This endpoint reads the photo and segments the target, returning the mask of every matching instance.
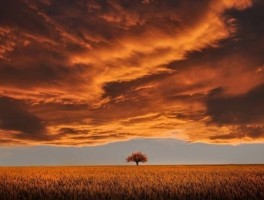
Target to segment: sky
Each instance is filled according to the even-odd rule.
[[[151,163],[264,163],[262,156],[264,141],[264,2],[260,0],[134,0],[10,0],[1,2],[0,11],[0,165],[55,164],[122,164],[124,155],[132,151],[143,150],[154,159]],[[103,159],[103,154],[110,156]],[[213,153],[207,156],[207,151]],[[75,158],[70,159],[68,154]],[[122,159],[115,157],[119,155]]]
[[[218,145],[197,143],[192,144],[172,139],[136,139],[126,142],[119,142],[96,146],[74,147],[37,146],[22,146],[13,148],[5,147],[0,147],[0,165],[3,166],[72,166],[93,165],[135,165],[135,163],[127,163],[125,158],[132,153],[135,149],[146,153],[149,159],[148,162],[140,165],[190,165],[197,164],[201,165],[206,164],[263,164],[264,162],[263,154],[264,150],[264,145],[260,144],[242,144],[238,146],[230,145]]]

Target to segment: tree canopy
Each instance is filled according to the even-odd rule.
[[[141,162],[143,163],[148,161],[147,155],[144,154],[140,152],[135,152],[131,154],[131,155],[126,158],[127,162],[135,162],[137,166],[138,165],[140,161]]]

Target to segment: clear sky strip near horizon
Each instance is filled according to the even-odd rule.
[[[126,142],[111,143],[106,145],[90,147],[57,147],[53,146],[19,147],[14,148],[6,147],[0,148],[0,166],[53,166],[68,165],[72,166],[95,165],[135,165],[132,163],[126,163],[126,157],[135,151],[141,151],[148,155],[149,161],[143,165],[167,165],[202,164],[264,164],[264,159],[263,155],[264,149],[264,144],[247,144],[235,146],[227,145],[215,145],[198,143],[194,144],[186,143],[181,141],[164,139],[141,139],[139,140],[133,140]]]

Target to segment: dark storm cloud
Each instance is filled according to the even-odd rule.
[[[207,110],[208,114],[212,117],[213,122],[220,124],[247,124],[264,123],[264,84],[256,87],[251,90],[247,93],[242,95],[232,96],[225,97],[220,94],[215,94],[210,96],[207,102]]]
[[[37,62],[33,59],[29,62],[25,62],[18,67],[15,62],[14,64],[8,63],[2,64],[0,70],[0,85],[15,86],[23,88],[32,88],[40,86],[50,86],[50,87],[58,85],[63,85],[67,84],[67,81],[76,79],[77,76],[82,74],[82,67],[76,67],[73,69],[59,63],[50,61],[48,57],[44,57],[49,60],[42,59]],[[14,80],[11,83],[10,80]]]
[[[36,116],[27,110],[27,108],[26,104],[20,101],[6,97],[0,97],[0,129],[18,131],[20,134],[17,135],[17,137],[24,137],[28,139],[34,139],[38,138],[43,139],[42,136],[45,130],[45,126],[41,119]]]
[[[262,66],[264,62],[264,57],[262,56],[264,49],[264,40],[263,36],[264,32],[264,12],[263,14],[264,5],[263,1],[254,1],[254,6],[242,11],[240,11],[233,9],[227,11],[224,16],[228,16],[235,20],[236,33],[231,37],[221,41],[219,43],[220,48],[208,48],[201,51],[193,51],[188,54],[188,59],[177,61],[172,62],[167,66],[171,69],[176,70],[183,70],[187,68],[194,67],[200,67],[205,64],[210,63],[212,68],[214,68],[216,63],[220,61],[236,55],[241,58],[241,61],[237,60],[236,59],[236,63],[229,63],[229,65],[237,65],[233,67],[240,67],[245,61],[244,57],[248,61],[247,68],[251,68],[253,70]],[[225,67],[224,65],[219,67]]]
[[[10,0],[2,2],[1,1],[0,14],[0,25],[7,27],[13,28],[18,30],[32,34],[35,34],[47,37],[50,37],[54,34],[52,34],[52,29],[38,13],[34,12],[32,12],[32,9],[24,2],[20,0]]]
[[[213,93],[209,98],[207,105],[207,113],[211,116],[212,122],[218,124],[222,126],[226,126],[226,125],[231,127],[230,132],[226,134],[220,134],[209,137],[212,140],[228,141],[228,140],[249,138],[255,140],[264,138],[264,104],[263,106],[264,98],[264,85],[262,84],[251,90],[246,94],[229,97],[221,96],[222,90],[218,90]]]
[[[202,16],[203,12],[210,4],[211,0],[204,0],[199,2],[193,1],[191,7],[189,2],[183,1],[158,1],[148,4],[142,4],[141,0],[132,1],[126,0],[119,0],[99,1],[93,0],[91,1],[51,1],[48,6],[43,6],[43,8],[47,14],[60,22],[68,31],[72,30],[72,33],[77,36],[92,43],[96,44],[96,38],[100,38],[103,40],[98,43],[105,43],[104,39],[111,40],[125,33],[126,29],[130,29],[131,35],[134,34],[143,32],[146,28],[155,26],[172,27],[179,25],[179,19],[177,15],[184,16],[185,23],[193,23],[194,19],[199,20]],[[193,15],[184,15],[188,11]],[[60,17],[62,16],[67,16],[67,19]],[[87,32],[90,37],[86,38]],[[177,12],[176,16],[173,12]],[[152,13],[158,13],[155,15]]]

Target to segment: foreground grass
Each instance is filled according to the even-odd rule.
[[[264,199],[264,165],[230,166],[148,166],[92,167],[4,167],[0,168],[0,199],[79,199],[145,199],[228,199]]]

